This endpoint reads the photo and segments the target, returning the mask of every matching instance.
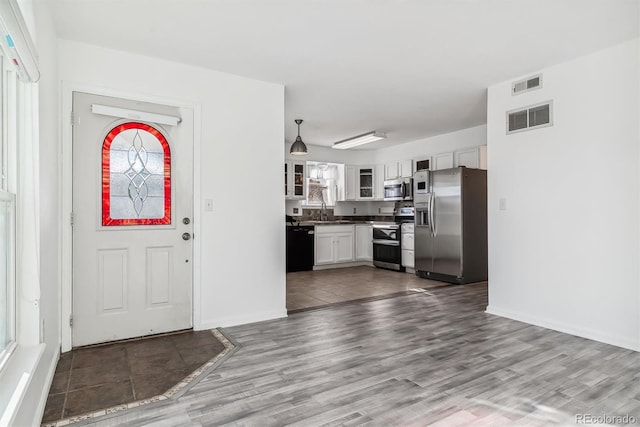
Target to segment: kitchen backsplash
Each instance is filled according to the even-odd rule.
[[[335,207],[327,208],[326,210],[331,219],[344,219],[348,219],[356,217],[361,220],[364,217],[393,217],[393,211],[395,206],[395,202],[368,201],[345,201],[336,203]],[[305,220],[320,220],[321,210],[319,207],[309,207],[302,205],[302,202],[298,200],[286,200],[286,214],[297,217],[301,217]]]

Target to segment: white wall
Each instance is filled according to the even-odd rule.
[[[572,61],[542,70],[544,85],[542,89],[514,96],[510,92],[510,81],[490,87],[488,95],[489,278],[489,301],[488,312],[640,351],[639,252],[639,95],[639,52],[638,39]],[[505,111],[547,100],[554,101],[554,126],[510,135],[505,133]],[[506,198],[506,210],[499,210],[499,198]]]
[[[486,125],[482,125],[474,127],[436,136],[390,147],[381,149],[375,151],[373,162],[378,164],[382,163],[412,159],[421,159],[426,156],[431,156],[445,152],[455,151],[461,149],[479,146],[487,144],[487,129]]]
[[[486,145],[487,139],[487,125],[480,125],[475,127],[436,136],[376,150],[338,150],[322,146],[307,145],[309,155],[302,157],[303,160],[320,161],[358,165],[379,164],[410,159],[420,159],[426,156],[431,156],[441,153],[455,151],[460,149]],[[289,154],[291,143],[287,143],[285,148],[287,159],[301,159]]]
[[[285,299],[285,251],[284,206],[282,202],[282,166],[284,154],[284,86],[239,77],[209,70],[75,42],[61,40],[59,46],[60,61],[59,76],[65,84],[79,84],[114,91],[138,98],[175,100],[201,107],[200,129],[196,128],[196,140],[200,140],[201,152],[195,161],[201,172],[196,178],[201,188],[201,194],[195,194],[196,229],[194,244],[201,247],[201,265],[193,265],[196,275],[201,271],[201,289],[195,288],[196,329],[225,326],[286,316]],[[214,212],[203,212],[203,202],[207,197],[214,200]]]
[[[293,160],[313,161],[349,164],[368,164],[374,162],[375,152],[374,150],[340,150],[329,147],[312,145],[307,144],[308,154],[304,156],[292,156],[289,152],[292,143],[287,143],[285,146],[285,158]],[[303,130],[301,130],[301,136],[303,136]]]

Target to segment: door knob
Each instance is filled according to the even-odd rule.
[[[186,232],[182,234],[182,239],[186,241],[190,240],[191,238],[191,234]]]

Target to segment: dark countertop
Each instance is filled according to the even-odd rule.
[[[303,221],[298,224],[304,226],[309,226],[342,225],[359,225],[388,224],[396,224],[392,221],[373,221],[343,220],[330,220],[326,221]],[[288,223],[286,224],[290,226],[292,224]]]

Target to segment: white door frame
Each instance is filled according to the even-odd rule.
[[[200,155],[201,151],[201,106],[187,101],[165,98],[70,82],[62,82],[61,131],[60,161],[58,165],[58,177],[60,181],[58,198],[60,202],[59,217],[60,250],[58,255],[60,296],[60,325],[61,351],[66,352],[72,349],[72,329],[70,322],[73,306],[72,302],[73,292],[72,280],[73,274],[73,231],[70,223],[73,206],[73,175],[72,136],[73,132],[71,120],[73,92],[83,92],[92,94],[174,106],[193,110],[193,235],[192,292],[192,323],[195,330],[201,329],[201,307],[195,301],[200,301],[201,291],[201,246],[199,241],[201,216],[200,208],[202,204]]]

